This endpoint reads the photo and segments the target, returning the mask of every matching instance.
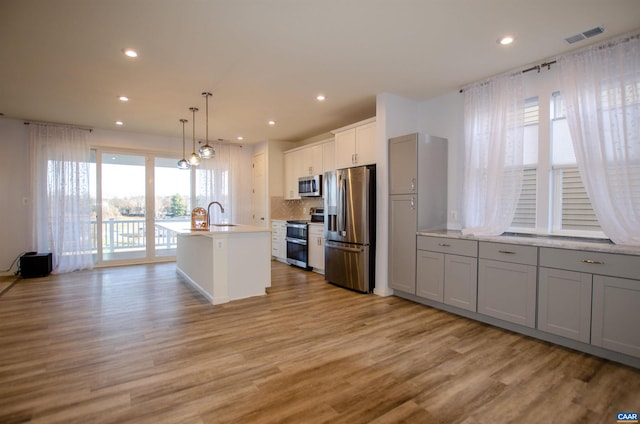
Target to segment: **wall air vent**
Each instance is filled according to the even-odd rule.
[[[565,41],[570,44],[572,44],[585,39],[590,38],[603,33],[605,29],[601,26],[600,26],[585,31],[581,33],[565,38]]]

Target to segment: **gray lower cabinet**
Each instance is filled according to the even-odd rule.
[[[427,236],[417,236],[417,259],[416,294],[422,297],[475,312],[477,303],[477,241],[431,237]]]
[[[571,339],[590,344],[591,332],[592,288],[592,274],[571,271],[540,267],[539,271],[538,294],[538,315],[537,326],[539,330]]]
[[[592,345],[640,358],[640,259],[636,256],[598,252],[551,248],[540,248],[540,267],[554,268],[553,275],[559,275],[582,280],[582,284],[553,281],[549,284],[573,286],[574,296],[564,295],[575,303],[582,302],[580,309],[586,308],[588,289],[588,283],[592,278],[590,340]],[[563,319],[566,330],[572,327],[575,332],[578,326],[588,326],[586,312],[578,319],[576,306],[570,301],[564,304],[567,311],[572,310]],[[577,324],[579,320],[584,320],[584,323]],[[561,289],[553,287],[556,292]],[[560,308],[559,303],[556,309]]]
[[[482,314],[520,325],[535,328],[536,324],[537,248],[532,246],[515,245],[487,242],[479,242],[478,288],[478,312]]]
[[[416,286],[416,295],[421,297],[439,302],[444,302],[444,290],[445,254],[430,251],[418,250],[417,255]]]
[[[416,294],[416,249],[417,201],[415,195],[391,195],[389,201],[389,284],[392,289],[396,289],[407,293]]]
[[[606,276],[593,275],[593,303],[591,344],[636,357],[640,357],[640,281]]]
[[[446,255],[445,262],[444,303],[450,305],[471,311],[476,312],[477,308],[477,266],[478,262],[476,258],[456,255]]]

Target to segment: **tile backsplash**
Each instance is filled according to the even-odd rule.
[[[290,219],[310,219],[309,209],[312,207],[323,207],[323,198],[308,198],[296,200],[286,200],[281,196],[271,196],[271,219],[289,220]]]

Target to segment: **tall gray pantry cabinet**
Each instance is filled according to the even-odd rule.
[[[407,293],[416,294],[416,234],[418,230],[436,230],[446,228],[447,214],[447,139],[415,133],[389,139],[389,282],[391,288]]]

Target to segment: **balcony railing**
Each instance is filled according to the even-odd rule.
[[[102,223],[102,249],[104,253],[115,253],[129,251],[142,250],[146,249],[147,241],[145,226],[146,222],[144,218],[123,220],[110,219]],[[155,225],[154,232],[154,243],[156,250],[164,250],[175,249],[177,246],[177,234],[161,226]],[[97,221],[91,221],[91,227],[92,249],[93,253],[97,253],[98,249],[98,225]],[[155,220],[156,224],[167,222],[184,222],[187,226],[191,224],[188,218],[176,219]]]

